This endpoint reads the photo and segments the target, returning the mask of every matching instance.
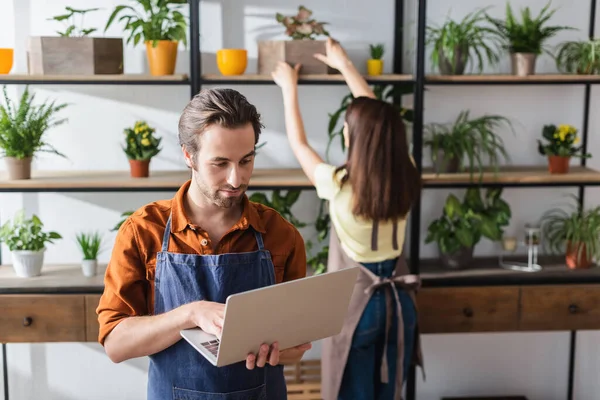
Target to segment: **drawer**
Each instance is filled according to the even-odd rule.
[[[85,295],[85,307],[86,329],[86,341],[91,342],[97,342],[99,334],[99,325],[96,312],[101,296],[102,295]]]
[[[518,287],[463,287],[461,288],[422,288],[417,295],[417,302],[419,309],[419,321],[422,333],[449,333],[472,332],[513,331],[518,330],[519,291]]]
[[[0,342],[70,342],[84,341],[85,335],[84,296],[80,295],[0,295]]]
[[[600,329],[600,285],[551,285],[543,286],[522,287],[522,308],[520,326],[521,330],[593,330]]]

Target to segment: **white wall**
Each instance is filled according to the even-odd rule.
[[[442,396],[461,395],[525,394],[530,399],[557,400],[566,398],[569,336],[566,332],[551,333],[446,335],[426,335],[423,340],[428,381],[418,381],[418,400],[438,399]],[[71,122],[50,132],[50,140],[69,160],[44,155],[36,161],[36,167],[44,169],[127,169],[127,161],[120,148],[123,128],[141,117],[154,125],[165,138],[165,149],[152,163],[152,169],[177,169],[183,166],[176,142],[176,122],[189,97],[189,87],[101,86],[32,86],[39,98],[53,98],[71,104],[64,113]],[[98,344],[20,344],[8,346],[11,399],[144,399],[147,365],[146,360],[133,360],[114,366]],[[582,127],[583,88],[570,86],[536,87],[429,87],[425,97],[425,122],[451,121],[461,109],[470,109],[473,115],[496,113],[510,117],[517,125],[517,138],[506,137],[507,149],[515,164],[544,164],[545,160],[537,154],[535,142],[544,123],[570,123]],[[0,215],[4,221],[21,207],[40,215],[48,228],[60,231],[66,238],[48,249],[47,261],[51,263],[75,263],[81,258],[72,237],[77,231],[97,229],[105,233],[109,244],[115,237],[109,230],[118,220],[122,211],[135,208],[155,199],[172,197],[172,192],[140,194],[113,193],[27,194],[0,194]],[[201,7],[201,46],[204,51],[202,63],[204,72],[216,72],[213,53],[221,47],[247,47],[251,60],[247,72],[255,72],[256,40],[271,37],[282,38],[272,16],[275,11],[294,13],[297,3],[290,1],[243,1],[203,1]],[[331,0],[327,2],[313,0],[302,3],[315,11],[317,18],[331,23],[330,30],[345,45],[353,59],[362,67],[369,43],[383,42],[389,50],[385,56],[386,71],[390,72],[393,56],[393,0],[378,0],[377,6],[367,7],[359,0]],[[28,35],[53,35],[55,24],[45,19],[60,12],[67,5],[79,8],[102,6],[103,10],[86,18],[90,25],[102,28],[112,8],[122,2],[110,0],[95,3],[89,0],[0,0],[0,46],[17,46],[15,72],[26,72],[24,45]],[[268,145],[257,160],[257,167],[297,167],[285,137],[280,93],[275,86],[239,86],[262,112],[267,127],[262,138]],[[326,142],[327,113],[336,109],[347,89],[336,86],[320,87],[302,86],[300,92],[303,113],[311,140],[324,152]],[[536,219],[568,190],[555,189],[507,189],[504,195],[512,206],[513,216],[508,232],[517,234],[525,223]],[[581,333],[577,354],[576,399],[593,399],[600,388],[596,375],[600,353],[598,332]],[[586,37],[589,8],[586,0],[567,7],[566,0],[555,0],[553,4],[562,8],[553,20],[558,24],[576,25],[581,31],[564,33],[551,44],[567,39]],[[426,190],[423,203],[422,233],[439,211],[449,190]],[[411,71],[414,57],[415,0],[410,0],[407,9],[406,69]],[[125,71],[134,73],[147,71],[143,48],[126,47]],[[314,192],[305,192],[296,208],[299,217],[307,221],[315,215],[318,205]],[[429,0],[428,21],[440,22],[450,10],[448,3],[441,0]],[[475,0],[452,3],[452,16],[458,18],[482,4]],[[590,130],[590,150],[598,148],[598,118],[593,112]],[[188,72],[188,54],[181,48],[177,72]],[[484,240],[476,249],[476,255],[492,254],[496,248]],[[544,56],[538,62],[539,72],[554,71],[551,60]],[[512,1],[517,6],[528,4],[537,12],[546,0]],[[596,204],[599,198],[597,190],[588,190],[587,204]],[[435,247],[422,244],[422,256],[436,256]],[[504,2],[496,1],[492,13],[502,16]],[[506,60],[499,67],[488,71],[509,72]],[[3,246],[3,263],[11,263],[7,249]],[[11,95],[16,97],[24,87],[11,87]],[[318,344],[307,357],[319,357]],[[334,152],[333,162],[340,162],[344,155]],[[107,34],[122,35],[114,25]],[[598,96],[594,89],[592,109],[597,106]],[[600,167],[597,157],[588,163],[593,167]],[[110,250],[101,255],[101,262],[107,262]],[[309,239],[314,232],[306,228],[303,232]]]

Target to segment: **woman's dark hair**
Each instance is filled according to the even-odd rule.
[[[347,183],[351,185],[354,200],[353,215],[371,220],[394,220],[405,218],[411,207],[421,193],[421,177],[409,153],[405,126],[398,109],[386,102],[368,97],[356,97],[347,109],[345,119],[348,125],[349,144],[347,162],[336,170],[336,174],[343,169],[346,173],[341,180],[342,185]]]

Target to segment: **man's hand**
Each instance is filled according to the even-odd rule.
[[[258,354],[249,354],[246,360],[246,365],[247,369],[251,370],[257,367],[263,368],[267,362],[272,366],[275,366],[279,364],[291,364],[300,361],[306,351],[312,348],[311,343],[304,344],[281,351],[279,350],[279,346],[277,342],[274,342],[270,349],[267,344],[262,344],[259,350]]]
[[[185,305],[189,320],[193,327],[198,327],[203,331],[207,333],[216,335],[221,340],[223,321],[224,323],[225,304],[206,301],[198,301],[191,303]]]

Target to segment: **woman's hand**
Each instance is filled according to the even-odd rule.
[[[275,69],[271,74],[273,79],[278,86],[284,91],[289,91],[297,86],[298,77],[298,73],[300,68],[300,64],[296,64],[293,69],[287,62],[280,61]]]
[[[332,38],[328,38],[326,42],[326,54],[315,54],[314,57],[331,67],[340,71],[350,63],[347,55],[345,51],[339,43]]]

